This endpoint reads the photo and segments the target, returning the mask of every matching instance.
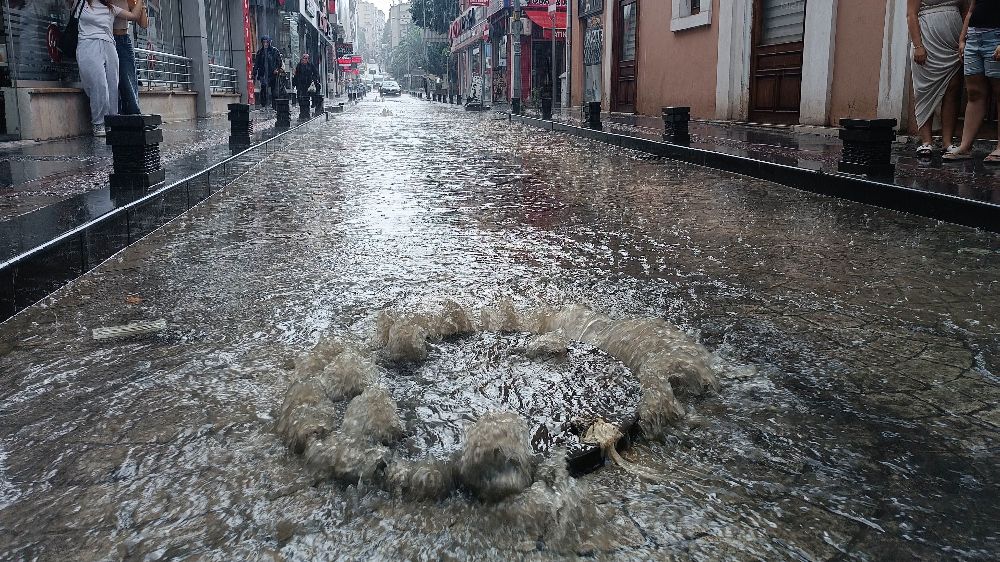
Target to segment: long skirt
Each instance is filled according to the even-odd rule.
[[[915,99],[915,114],[918,127],[922,127],[932,119],[934,112],[940,105],[950,82],[960,70],[960,60],[958,50],[958,42],[963,23],[960,12],[954,7],[928,10],[919,14],[919,22],[922,42],[927,52],[927,59],[924,65],[912,64],[912,77]]]

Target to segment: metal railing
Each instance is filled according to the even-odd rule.
[[[237,74],[237,70],[234,68],[213,64],[209,64],[210,86],[212,92],[229,93],[237,93],[237,87],[238,83]]]
[[[191,76],[192,60],[188,57],[149,50],[135,48],[136,64],[141,88],[145,90],[163,89],[168,90],[192,90]]]

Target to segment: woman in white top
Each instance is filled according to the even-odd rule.
[[[113,5],[110,0],[81,0],[82,4],[79,19],[79,41],[77,49],[77,59],[84,90],[90,100],[91,116],[95,136],[106,136],[104,120],[106,115],[116,115],[118,111],[118,97],[119,63],[112,31],[112,27],[116,17],[131,21],[138,21],[143,11],[143,1],[139,0],[130,11]]]

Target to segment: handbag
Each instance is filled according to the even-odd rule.
[[[57,46],[62,55],[68,59],[75,59],[79,40],[79,19],[82,13],[84,0],[79,0],[79,2],[75,5],[71,16],[64,29],[61,31]]]

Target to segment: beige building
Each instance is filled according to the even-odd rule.
[[[356,4],[355,16],[356,20],[356,35],[354,45],[354,52],[363,56],[366,61],[375,61],[380,50],[383,32],[385,24],[385,14],[372,3],[364,0]]]
[[[572,95],[574,106],[587,101],[601,101],[605,111],[657,116],[663,106],[690,106],[695,118],[823,126],[836,125],[840,118],[896,118],[907,128],[912,120],[909,79],[909,41],[906,24],[906,0],[647,0],[572,0]]]
[[[392,5],[390,9],[388,22],[389,30],[389,49],[395,49],[400,43],[401,39],[407,35],[410,29],[413,24],[410,12],[410,3],[405,3]]]

